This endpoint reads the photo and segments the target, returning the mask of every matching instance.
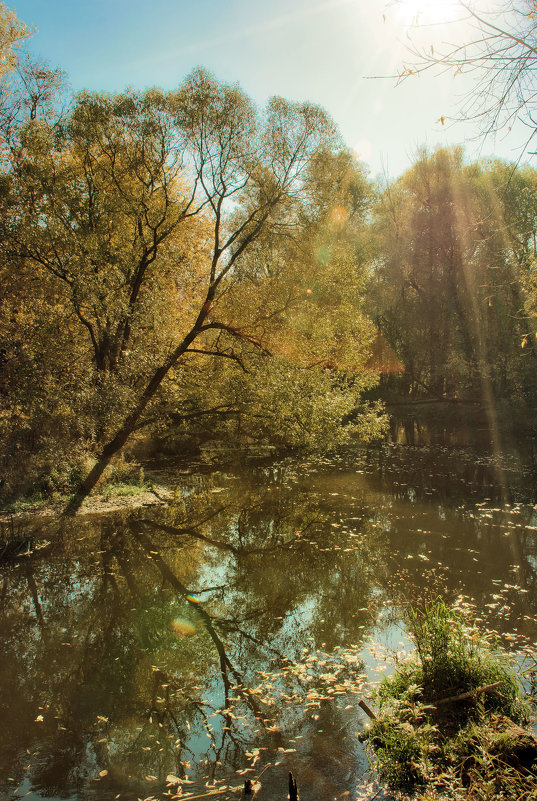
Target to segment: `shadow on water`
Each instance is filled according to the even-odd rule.
[[[515,502],[501,504],[494,463],[440,450],[385,448],[311,461],[286,460],[233,472],[184,476],[170,508],[49,523],[27,537],[26,551],[5,553],[0,572],[0,629],[3,645],[0,657],[0,784],[2,797],[102,799],[163,797],[180,787],[184,796],[239,785],[262,772],[263,798],[285,799],[288,769],[298,775],[302,798],[356,796],[356,786],[367,774],[367,761],[357,735],[366,722],[357,702],[386,667],[382,645],[401,649],[406,643],[399,612],[409,601],[439,592],[451,602],[461,598],[474,604],[482,623],[518,648],[536,637],[537,516],[532,505],[524,502],[528,486],[522,473],[504,466]]]

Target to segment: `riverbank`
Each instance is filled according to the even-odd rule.
[[[110,477],[84,501],[77,515],[102,514],[124,510],[165,505],[173,498],[179,477],[192,474],[235,467],[245,461],[256,464],[276,457],[275,449],[268,447],[254,447],[230,448],[212,444],[181,458],[167,454],[149,453],[140,447],[133,462],[121,461],[110,470]],[[6,500],[0,507],[0,522],[16,518],[31,516],[59,516],[70,501],[71,495],[66,492],[43,493],[37,492],[30,495],[19,495]]]
[[[173,499],[174,493],[169,487],[162,485],[152,486],[148,488],[139,487],[135,485],[112,485],[105,488],[103,492],[92,495],[85,500],[76,516],[113,513],[119,511],[144,507],[153,507],[166,505]],[[56,499],[30,498],[18,500],[0,511],[0,523],[14,519],[22,519],[28,517],[58,517],[69,500],[66,495]]]
[[[373,720],[364,737],[376,757],[376,766],[379,776],[392,790],[405,792],[423,801],[471,799],[478,801],[519,801],[537,797],[537,742],[531,722],[534,713],[533,699],[525,673],[513,658],[511,651],[501,648],[491,634],[481,630],[457,608],[449,608],[440,597],[417,608],[410,607],[406,614],[407,631],[415,647],[404,659],[396,661],[394,674],[384,678],[373,694],[379,713],[372,712],[367,705],[362,706]],[[532,656],[529,671],[535,671],[535,662]]]

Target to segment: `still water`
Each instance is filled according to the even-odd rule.
[[[359,798],[370,778],[367,756],[358,738],[367,721],[358,703],[391,665],[391,655],[410,646],[401,617],[408,603],[442,595],[449,603],[472,604],[483,626],[496,631],[515,657],[537,638],[537,516],[532,479],[518,466],[436,449],[388,447],[309,461],[285,460],[220,471],[206,469],[175,475],[175,499],[169,507],[140,509],[122,515],[86,516],[68,523],[27,521],[20,532],[35,530],[32,553],[0,563],[0,798],[5,799],[133,799],[187,797],[242,785],[245,778],[260,779],[259,799],[286,799],[288,769],[297,776],[302,799]],[[240,798],[240,793],[227,790],[214,798]]]

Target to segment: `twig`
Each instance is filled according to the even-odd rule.
[[[475,696],[495,688],[499,686],[505,682],[499,681],[494,683],[480,687],[468,692],[447,698],[444,698],[434,702],[435,706],[452,702],[460,701],[469,699]]]
[[[265,771],[273,765],[270,762],[266,764],[262,771],[261,771],[257,777],[256,781],[258,782],[261,777],[265,772]]]
[[[358,705],[360,706],[370,719],[376,720],[378,718],[363,699],[361,700],[360,700]]]
[[[382,788],[376,792],[374,796],[372,796],[367,799],[364,800],[366,801],[374,801],[381,793],[383,791]]]
[[[242,791],[244,787],[239,786],[237,787],[228,787],[224,789],[216,790],[211,791],[203,794],[186,796],[181,796],[181,801],[194,801],[194,799],[199,799],[217,795],[224,793]]]

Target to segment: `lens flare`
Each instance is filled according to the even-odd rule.
[[[325,267],[329,265],[332,256],[331,249],[328,245],[322,245],[315,250],[315,257],[317,264],[321,267]]]
[[[339,228],[343,227],[348,217],[348,211],[344,207],[340,206],[335,206],[332,210],[330,214],[330,223],[333,228]]]
[[[202,601],[199,597],[194,594],[188,594],[190,595],[186,595],[186,599],[190,602],[196,604],[198,604]]]
[[[196,630],[196,627],[188,619],[178,618],[172,621],[171,625],[175,633],[180,636],[188,636],[194,634]]]

